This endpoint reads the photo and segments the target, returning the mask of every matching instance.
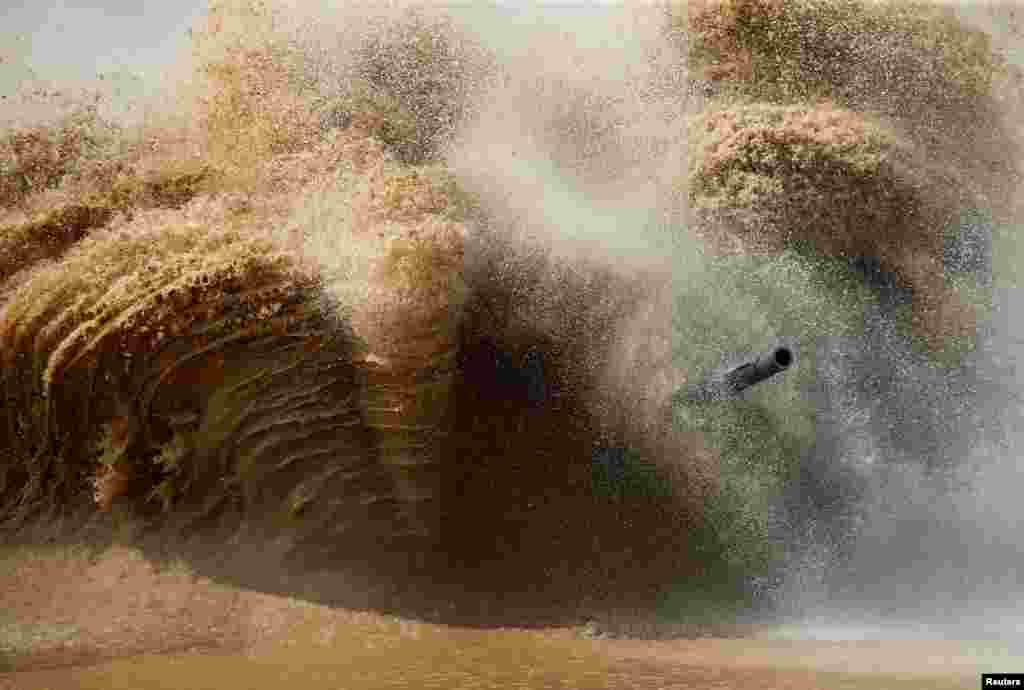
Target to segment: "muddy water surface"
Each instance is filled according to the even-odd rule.
[[[135,688],[141,690],[262,688],[472,688],[476,689],[609,688],[896,688],[974,688],[982,671],[1008,670],[1011,651],[1005,644],[955,641],[911,642],[864,641],[836,642],[773,639],[668,641],[655,642],[581,639],[575,635],[514,630],[473,630],[394,622],[390,627],[371,630],[360,626],[326,629],[313,625],[274,645],[231,653],[144,655],[86,667],[33,671],[0,676],[0,688],[78,689]]]
[[[0,667],[0,690],[88,690],[93,689],[174,690],[294,688],[359,690],[373,688],[566,689],[683,688],[976,688],[980,673],[1024,671],[1024,646],[1011,640],[966,641],[934,635],[928,640],[890,630],[796,627],[748,628],[746,638],[671,640],[606,639],[594,636],[592,626],[508,627],[470,627],[421,622],[398,616],[313,603],[301,597],[248,590],[195,575],[185,564],[156,564],[134,549],[117,545],[101,552],[64,548],[0,549],[0,652],[6,653],[6,667]]]

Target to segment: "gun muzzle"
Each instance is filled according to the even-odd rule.
[[[702,383],[686,389],[685,397],[690,400],[701,401],[719,400],[737,395],[746,389],[775,375],[789,368],[793,361],[793,353],[789,348],[781,346],[763,354],[753,361],[745,363],[726,372],[723,376],[711,378]]]
[[[792,351],[785,347],[778,347],[771,351],[763,354],[754,361],[742,365],[728,372],[725,377],[725,383],[732,392],[738,393],[785,370],[791,365],[793,358]]]

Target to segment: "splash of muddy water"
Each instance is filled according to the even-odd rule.
[[[943,367],[912,347],[895,323],[907,289],[866,265],[854,267],[873,295],[850,306],[822,272],[796,255],[744,256],[724,262],[700,240],[680,181],[693,154],[690,123],[713,107],[715,93],[694,91],[677,51],[663,36],[664,14],[657,8],[600,7],[560,9],[505,4],[454,11],[457,24],[494,52],[499,69],[440,152],[459,185],[482,200],[484,218],[468,233],[444,224],[423,227],[457,248],[469,296],[450,284],[454,297],[420,313],[398,300],[383,315],[358,308],[380,297],[370,292],[352,293],[360,257],[337,230],[353,223],[354,209],[336,188],[324,188],[276,218],[303,226],[306,257],[328,276],[328,306],[356,303],[352,326],[379,345],[363,362],[399,362],[393,370],[371,367],[373,424],[381,429],[398,424],[388,387],[415,386],[411,370],[430,370],[426,395],[461,396],[464,411],[476,400],[452,383],[452,341],[471,341],[477,357],[459,365],[494,378],[494,392],[516,399],[518,417],[506,421],[526,444],[526,429],[543,429],[552,439],[578,430],[548,427],[530,415],[555,388],[544,372],[554,365],[527,346],[544,345],[586,382],[606,387],[564,408],[634,436],[613,437],[575,459],[584,472],[618,482],[635,470],[623,445],[646,442],[663,475],[678,469],[677,446],[657,435],[666,400],[693,373],[778,341],[794,347],[799,365],[787,380],[766,385],[739,409],[724,408],[707,419],[698,411],[676,411],[722,445],[722,483],[721,535],[713,556],[737,570],[759,566],[752,586],[760,610],[791,622],[799,636],[846,637],[1021,634],[1021,550],[1016,528],[1024,518],[1014,493],[1021,439],[1019,357],[1024,357],[1024,302],[1014,287],[1000,284],[978,346],[961,367]],[[558,530],[527,514],[537,500],[571,503],[570,482],[553,499],[531,484],[536,496],[487,493],[515,473],[496,462],[465,478],[481,495],[450,522],[461,527],[479,518],[511,545],[506,551],[528,554],[534,536],[548,538]],[[413,471],[401,466],[411,453],[393,451],[388,475],[411,532],[430,532],[445,494],[431,474],[445,447],[432,447]],[[336,11],[305,4],[289,16],[295,27],[319,26],[323,33],[296,31],[310,46],[375,13],[364,7]],[[459,311],[475,289],[495,282],[498,274],[510,303],[499,335],[523,351],[492,351],[485,337],[494,323],[478,303]],[[995,254],[1005,264],[1015,245],[989,247],[984,229],[972,235],[964,221],[960,243],[949,251],[970,270],[986,273]],[[992,33],[1013,63],[1021,38],[983,9],[963,15]],[[522,555],[514,573],[532,585],[545,580]],[[459,556],[482,560],[501,557],[473,542]],[[388,342],[388,331],[404,327],[417,331],[415,342]],[[425,406],[420,421],[426,427],[444,424],[439,409]],[[795,452],[796,468],[767,467]],[[737,437],[736,430],[752,423],[767,431]],[[1013,120],[1016,104],[1008,98],[1003,115]],[[779,110],[778,117],[799,120],[805,114]],[[878,147],[901,145],[878,133]],[[336,125],[347,124],[346,113],[332,113]],[[918,270],[916,288],[931,286]],[[584,429],[589,441],[606,430]],[[516,284],[517,270],[534,282]],[[483,402],[500,408],[499,394]],[[628,573],[629,559],[615,564]]]

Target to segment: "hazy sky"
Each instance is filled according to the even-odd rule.
[[[206,6],[205,0],[166,0],[161,2],[132,0],[0,0],[4,19],[0,27],[0,41],[5,58],[19,58],[42,79],[91,79],[99,72],[115,71],[126,67],[133,70],[146,71],[170,62],[184,44],[187,29]]]

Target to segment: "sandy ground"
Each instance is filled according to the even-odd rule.
[[[196,575],[182,562],[158,567],[132,548],[114,546],[99,554],[63,547],[8,550],[0,562],[0,690],[243,688],[523,688],[977,688],[981,671],[1024,671],[1024,660],[1000,643],[957,641],[820,641],[772,639],[768,634],[750,639],[713,639],[656,641],[593,639],[570,627],[539,630],[452,627],[312,604],[300,599],[235,589]]]

